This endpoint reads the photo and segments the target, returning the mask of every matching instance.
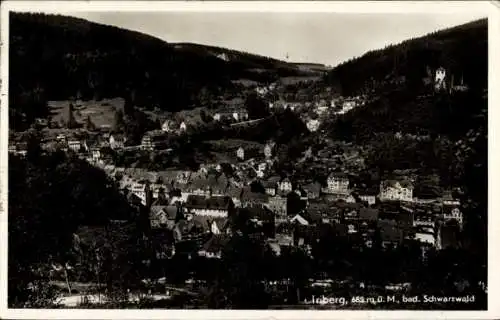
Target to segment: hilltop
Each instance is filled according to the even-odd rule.
[[[244,76],[248,79],[269,79],[269,74],[281,77],[294,76],[309,76],[320,75],[324,70],[324,66],[317,64],[306,64],[290,63],[276,59],[255,54],[226,48],[204,45],[193,43],[173,43],[172,46],[179,52],[184,52],[195,53],[204,56],[212,56],[229,63],[243,71]],[[263,73],[266,77],[262,77]]]
[[[135,106],[146,108],[158,107],[163,110],[173,112],[190,108],[202,99],[206,101],[230,91],[238,90],[234,83],[241,79],[259,83],[273,81],[282,76],[299,76],[304,72],[291,64],[268,58],[226,49],[192,44],[171,44],[157,38],[137,32],[95,23],[82,19],[58,15],[22,13],[10,13],[10,113],[13,127],[31,123],[35,117],[47,117],[46,101],[75,99],[86,100],[99,100],[105,98],[122,97]]]

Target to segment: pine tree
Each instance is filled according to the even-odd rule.
[[[68,105],[67,114],[67,122],[66,124],[68,129],[73,129],[77,127],[77,123],[74,117],[73,112],[74,107],[73,103],[71,103]]]
[[[117,110],[117,111],[114,116],[113,128],[111,129],[115,132],[122,132],[125,126],[124,119],[124,115],[122,110]]]

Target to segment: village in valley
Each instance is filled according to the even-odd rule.
[[[296,64],[225,49],[191,44],[170,44],[116,28],[93,25],[105,41],[84,43],[82,53],[68,53],[65,46],[59,48],[64,61],[58,75],[46,80],[21,79],[13,78],[9,117],[9,250],[9,279],[9,305],[18,307],[117,308],[310,309],[419,309],[470,308],[459,300],[422,304],[422,296],[456,296],[476,299],[474,309],[486,304],[485,233],[486,229],[486,149],[487,91],[481,61],[456,53],[432,37],[458,39],[484,34],[484,20],[460,29],[450,29],[369,53],[333,68],[317,64]],[[24,41],[31,44],[28,31],[55,19],[46,33],[64,35],[79,50],[67,26],[75,22],[70,17],[20,14],[12,45],[18,51],[12,69],[24,67]],[[143,49],[129,48],[128,42],[118,39],[111,48],[92,50],[120,36]],[[315,303],[314,297],[338,297],[343,303]],[[66,91],[53,89],[67,71],[69,76]],[[449,52],[474,63],[473,68],[448,58]],[[403,306],[399,300],[402,296],[417,297]],[[58,65],[57,54],[48,53],[46,58]],[[122,77],[117,70],[136,68]],[[96,60],[104,71],[92,72]],[[35,86],[30,91],[15,81]]]
[[[123,112],[119,109],[115,110],[112,124],[96,127],[78,100],[66,102],[64,109],[65,121],[53,124],[44,119],[37,119],[35,129],[44,136],[40,143],[43,150],[61,150],[86,161],[93,166],[103,169],[139,214],[146,212],[149,226],[144,236],[153,243],[154,257],[160,261],[172,259],[175,255],[197,256],[209,259],[221,259],[224,245],[232,235],[242,231],[237,217],[245,217],[251,226],[251,235],[260,239],[278,256],[285,250],[299,249],[310,255],[314,244],[319,241],[321,231],[327,224],[340,237],[359,250],[373,247],[378,240],[382,248],[393,250],[407,241],[416,241],[424,258],[429,249],[439,250],[457,246],[464,220],[456,194],[457,190],[448,189],[435,196],[416,195],[414,191],[418,177],[410,170],[398,170],[389,177],[367,184],[358,174],[364,169],[362,148],[325,137],[321,149],[310,145],[293,165],[294,172],[286,175],[276,170],[281,146],[272,140],[257,148],[231,143],[233,150],[226,150],[222,161],[199,163],[197,169],[181,169],[149,170],[136,165],[120,166],[113,161],[122,154],[139,153],[153,155],[159,153],[174,157],[176,152],[167,142],[173,137],[189,136],[196,125],[174,115],[160,123],[158,128],[145,132],[139,145],[130,145],[121,127]],[[300,115],[311,134],[320,134],[322,119],[346,113],[364,104],[369,96],[342,97],[314,102],[269,101],[269,97],[279,86],[274,83],[268,86],[252,88],[266,102],[271,113],[288,109]],[[227,111],[214,112],[210,117],[212,125],[223,127],[245,125],[262,119],[249,120],[244,104]],[[28,142],[13,137],[9,152],[26,157]],[[310,288],[318,287],[327,292],[332,285],[329,278],[310,278]],[[444,69],[438,69],[435,74],[435,90],[447,90],[444,86]],[[402,291],[412,283],[385,284],[385,289],[392,292]],[[323,169],[325,179],[318,179],[312,174],[304,172],[313,167]],[[85,121],[79,124],[75,119],[74,112]],[[362,282],[348,284],[364,287]],[[468,89],[462,85],[458,90]]]

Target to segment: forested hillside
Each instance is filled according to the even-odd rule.
[[[352,59],[334,68],[327,76],[325,80],[328,84],[333,85],[345,95],[353,95],[365,91],[382,87],[395,80],[404,78],[405,84],[413,90],[421,88],[423,84],[423,80],[427,75],[427,68],[433,70],[443,66],[450,74],[454,73],[457,80],[463,76],[464,80],[471,88],[486,88],[487,78],[488,30],[487,18],[456,27],[432,33],[423,37],[407,40],[399,44],[393,45],[380,50],[371,51],[360,57]]]
[[[288,69],[286,63],[262,57],[232,51],[231,55],[239,59],[223,60],[199,45],[196,50],[187,50],[147,35],[115,27],[102,25],[75,18],[55,15],[20,13],[10,13],[10,101],[11,123],[30,122],[33,118],[47,115],[48,111],[45,105],[47,100],[65,100],[72,97],[84,99],[97,99],[121,96],[128,99],[135,105],[148,108],[159,107],[164,110],[177,111],[189,107],[199,99],[201,95],[217,95],[227,89],[232,87],[231,80],[244,78],[249,80],[266,81],[273,79],[280,75],[293,75],[296,69],[292,64]],[[258,72],[251,71],[258,68]]]
[[[355,109],[344,116],[331,120],[335,123],[332,127],[334,136],[349,140],[354,139],[360,142],[371,140],[379,133],[396,133],[433,136],[444,135],[457,140],[469,130],[475,128],[486,120],[487,102],[486,94],[488,69],[487,64],[488,57],[487,20],[480,20],[468,24],[433,33],[418,39],[413,39],[381,50],[370,52],[359,58],[349,61],[334,68],[325,79],[327,84],[341,91],[343,95],[356,95],[364,93],[372,97],[366,105]],[[433,85],[434,70],[442,66],[446,71],[447,91],[435,92]],[[463,84],[469,88],[463,91],[449,91],[452,85]]]

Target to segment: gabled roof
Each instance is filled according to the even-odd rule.
[[[455,247],[459,245],[459,228],[456,226],[451,226],[443,225],[441,228],[441,246],[443,249],[447,247]]]
[[[277,187],[277,183],[272,181],[262,181],[261,183],[264,188],[268,189],[272,188],[276,188]]]
[[[127,195],[127,198],[128,202],[137,205],[141,205],[142,203],[142,201],[138,196],[131,192],[130,191]]]
[[[228,210],[232,202],[231,197],[221,196],[216,196],[208,198],[202,197],[204,196],[189,195],[185,204],[186,208],[199,209],[223,210]]]
[[[299,214],[297,214],[290,220],[293,224],[293,222],[297,222],[301,225],[309,225],[309,221],[308,221],[303,217]]]
[[[389,180],[386,180],[382,181],[381,185],[384,189],[388,187],[393,187],[398,183],[404,188],[410,188],[410,189],[414,187],[410,180],[403,179],[399,180],[393,179]]]
[[[230,184],[226,190],[226,193],[229,197],[234,198],[240,199],[242,194],[242,188],[240,188],[231,184],[231,186]]]
[[[151,210],[150,215],[151,218],[155,218],[159,217],[160,214],[165,213],[168,220],[176,220],[178,208],[175,206],[152,206],[150,210]]]
[[[340,172],[333,172],[329,174],[328,179],[343,179],[341,180],[349,179],[349,177],[346,173]]]

